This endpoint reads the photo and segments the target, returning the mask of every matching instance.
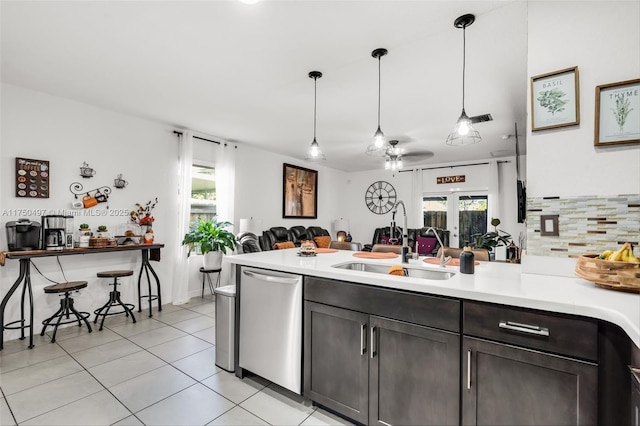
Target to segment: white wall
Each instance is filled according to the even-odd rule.
[[[274,226],[283,226],[289,228],[293,226],[320,226],[333,233],[331,226],[334,221],[345,215],[343,206],[347,196],[348,173],[328,168],[319,163],[312,163],[273,153],[260,149],[239,144],[236,161],[236,184],[234,223],[238,224],[240,218],[252,218],[262,220],[263,228],[267,229]],[[282,215],[283,197],[283,163],[291,164],[318,171],[318,192],[317,219],[283,219]]]
[[[171,127],[10,85],[3,84],[1,103],[1,139],[0,176],[3,188],[0,198],[1,225],[24,216],[40,221],[39,214],[28,216],[14,210],[48,211],[69,209],[74,197],[69,188],[70,183],[79,182],[88,190],[104,185],[112,188],[108,211],[103,203],[89,210],[82,210],[74,225],[86,222],[93,228],[105,224],[114,231],[117,224],[129,221],[128,212],[135,208],[135,203],[144,203],[158,196],[158,204],[153,213],[156,219],[154,230],[158,241],[165,244],[161,262],[152,264],[161,279],[163,302],[171,302],[171,288],[177,244],[176,221],[177,191],[177,142]],[[101,306],[107,300],[109,288],[105,280],[96,278],[96,273],[101,270],[136,269],[135,276],[123,279],[123,299],[137,304],[135,287],[140,252],[125,252],[59,257],[68,281],[87,280],[90,286],[77,298],[77,308],[89,311]],[[28,199],[15,197],[15,156],[50,161],[50,199]],[[34,331],[39,332],[38,323],[58,309],[58,295],[44,295],[42,288],[50,284],[32,267],[32,282],[36,308],[36,325]],[[32,259],[44,275],[56,281],[64,279],[54,257]],[[7,260],[6,266],[0,268],[3,295],[18,276],[18,261]],[[7,306],[6,320],[10,321],[19,317],[18,303],[19,296],[15,295]],[[85,160],[98,172],[92,179],[84,179],[79,176],[79,168]],[[129,183],[125,189],[113,189],[113,180],[120,172]],[[0,232],[0,247],[7,248],[6,231]]]
[[[591,195],[640,194],[640,145],[633,145],[595,149],[594,143],[595,89],[598,85],[639,78],[640,71],[640,1],[585,1],[578,4],[574,1],[530,1],[528,19],[528,75],[533,76],[574,66],[579,67],[580,125],[545,131],[531,132],[531,123],[527,124],[528,132],[527,141],[528,197]]]

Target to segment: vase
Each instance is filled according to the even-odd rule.
[[[206,270],[213,270],[220,269],[223,255],[222,251],[211,251],[203,254],[203,268]]]

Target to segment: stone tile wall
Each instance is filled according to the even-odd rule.
[[[575,197],[547,197],[527,199],[527,252],[532,255],[559,257],[575,257],[587,253],[599,253],[608,249],[614,249],[625,242],[630,242],[636,248],[640,242],[640,194],[616,195],[608,197],[585,196]],[[540,236],[540,219],[541,215],[558,215],[559,236]]]

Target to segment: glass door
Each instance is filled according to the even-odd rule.
[[[481,194],[459,193],[448,193],[439,195],[428,195],[423,197],[423,226],[428,227],[432,226],[438,228],[449,230],[449,247],[461,247],[473,242],[473,234],[484,234],[487,230],[487,217],[488,197],[486,193]]]

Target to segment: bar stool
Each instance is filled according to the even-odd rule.
[[[221,270],[220,268],[216,269],[205,269],[204,267],[200,267],[199,271],[203,274],[202,287],[202,298],[204,297],[205,281],[205,276],[208,281],[209,286],[212,296],[214,293],[214,288],[218,287],[220,283],[220,278]],[[216,285],[214,286],[210,277],[209,273],[217,273]]]
[[[99,330],[102,330],[104,322],[107,316],[115,315],[125,313],[128,317],[130,314],[134,323],[137,323],[133,313],[135,305],[122,302],[120,298],[120,291],[117,290],[118,280],[119,277],[131,276],[134,272],[131,270],[116,270],[112,271],[105,271],[96,273],[98,278],[114,278],[114,282],[108,285],[113,285],[113,289],[109,294],[109,301],[102,307],[94,311],[95,316],[94,323],[97,323],[99,317],[102,317],[102,319]],[[119,306],[123,309],[115,312],[109,312],[112,306]]]
[[[55,343],[55,338],[59,325],[69,324],[77,321],[80,328],[83,320],[86,325],[90,334],[92,329],[87,319],[91,314],[88,312],[80,312],[76,310],[73,303],[74,299],[70,295],[70,293],[87,287],[87,281],[73,281],[54,284],[44,287],[44,292],[48,294],[59,293],[64,293],[64,297],[60,301],[60,307],[57,312],[47,319],[42,322],[43,326],[40,336],[44,336],[47,326],[54,326],[51,343]],[[52,324],[56,318],[55,324]],[[75,316],[72,319],[71,315]],[[63,317],[66,318],[63,322]]]

